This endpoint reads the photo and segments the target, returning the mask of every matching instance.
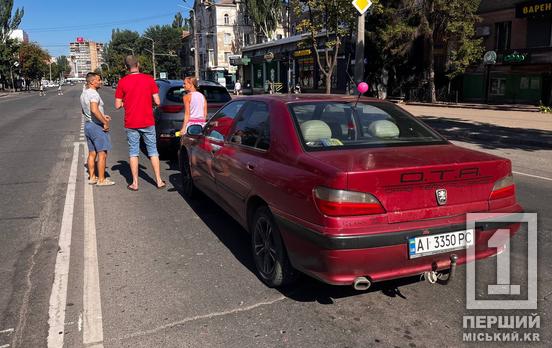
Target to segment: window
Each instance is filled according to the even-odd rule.
[[[552,47],[552,20],[548,19],[530,19],[527,23],[527,47],[531,48],[536,47]]]
[[[495,48],[498,50],[505,50],[510,48],[511,25],[511,21],[506,22],[495,23],[495,39],[496,37]]]
[[[217,86],[204,86],[200,85],[198,89],[205,96],[208,103],[225,103],[231,100],[231,97],[229,93],[226,88]]]
[[[231,44],[232,40],[232,34],[228,33],[224,33],[224,44],[229,45]]]
[[[270,136],[269,115],[268,104],[261,102],[251,102],[242,114],[237,120],[230,141],[235,144],[238,144],[263,150],[268,150],[270,143]]]
[[[244,40],[245,46],[247,46],[251,44],[251,34],[244,34]]]
[[[223,140],[228,133],[234,119],[239,113],[242,107],[245,103],[245,101],[237,101],[228,104],[216,113],[208,122],[205,127],[205,131],[204,132],[205,136],[219,140]]]
[[[500,96],[504,96],[506,91],[506,79],[504,78],[491,78],[490,89],[490,94],[493,95]]]
[[[229,16],[228,14],[224,14],[224,23],[225,25],[229,25],[230,24],[229,21]]]
[[[336,102],[316,101],[318,102],[293,103],[288,106],[298,128],[301,139],[307,151],[324,150],[334,150],[350,148],[441,144],[445,141],[437,134],[396,106],[379,103],[373,103],[359,102],[358,104],[346,102]]]

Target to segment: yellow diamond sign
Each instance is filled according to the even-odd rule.
[[[370,0],[356,0],[352,1],[353,6],[361,13],[359,14],[364,14],[371,6],[372,5],[372,1]]]

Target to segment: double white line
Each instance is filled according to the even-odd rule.
[[[86,144],[82,142],[75,142],[68,183],[59,238],[59,249],[57,254],[54,279],[49,308],[49,325],[48,348],[62,348],[65,334],[65,313],[67,298],[72,232],[79,152],[80,146]],[[83,298],[83,344],[88,347],[103,347],[103,335],[101,301],[99,279],[95,219],[93,193],[92,186],[88,184],[85,172],[84,183],[84,275]],[[83,138],[83,129],[81,125],[81,141]]]

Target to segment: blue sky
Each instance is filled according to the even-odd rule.
[[[182,11],[185,18],[189,11],[177,6],[185,4],[189,6],[193,4],[193,0],[184,1],[180,0],[135,0],[131,1],[113,0],[14,0],[14,9],[24,7],[25,13],[20,28],[28,33],[30,41],[36,42],[45,49],[53,56],[67,55],[70,42],[75,41],[77,37],[105,43],[110,40],[112,28],[130,29],[141,33],[148,27],[152,25],[171,24],[176,13]]]

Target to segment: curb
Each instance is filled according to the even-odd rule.
[[[402,104],[415,106],[438,107],[469,109],[491,110],[506,111],[511,111],[534,112],[539,112],[538,106],[527,106],[505,105],[499,105],[477,104],[440,104],[416,102],[405,102]],[[400,103],[397,101],[392,101],[395,103]]]

